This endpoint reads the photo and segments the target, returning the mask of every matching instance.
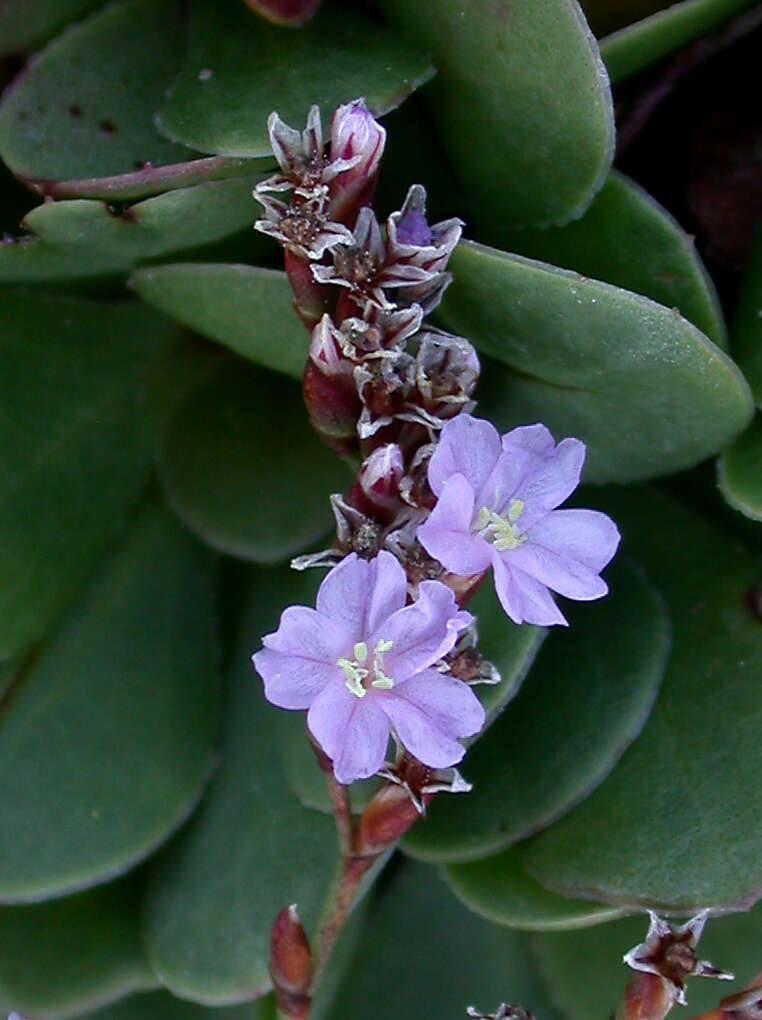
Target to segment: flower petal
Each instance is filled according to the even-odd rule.
[[[547,626],[555,624],[566,625],[567,621],[554,601],[547,587],[521,570],[511,568],[508,553],[502,555],[494,550],[493,555],[493,563],[495,586],[499,601],[507,615],[517,624],[526,623]]]
[[[600,570],[611,560],[619,543],[619,533],[613,521],[603,513],[585,509],[554,510],[535,524],[527,535],[526,543],[506,555],[512,566],[525,572],[561,595],[578,600],[589,600],[601,597],[607,593],[608,586],[599,575]]]
[[[390,552],[382,551],[371,560],[362,559],[354,553],[346,557],[326,575],[319,588],[316,604],[318,612],[338,625],[347,635],[347,648],[366,637],[377,625],[377,621],[384,619],[405,605],[407,590],[406,575],[399,561]]]
[[[458,610],[454,595],[450,588],[437,581],[425,581],[420,584],[418,598],[416,602],[399,610],[381,624],[368,643],[373,648],[379,640],[392,641],[392,647],[384,655],[384,669],[396,684],[402,683],[414,674],[431,665],[452,649],[460,632],[471,623],[473,618],[470,613]]]
[[[475,493],[479,492],[495,466],[501,451],[500,437],[492,424],[486,420],[478,419],[466,414],[461,414],[446,422],[441,432],[439,441],[429,463],[428,474],[429,483],[434,493],[439,496],[445,483],[452,475],[459,473],[467,479]]]
[[[307,709],[315,698],[333,678],[333,671],[328,664],[272,650],[266,647],[251,656],[254,667],[264,682],[264,689],[267,700],[279,707],[287,709]],[[337,673],[339,668],[333,666]]]
[[[555,448],[555,443],[552,435],[545,425],[538,423],[533,425],[517,427],[505,434],[502,438],[502,447],[504,452],[512,453],[520,449],[544,458],[551,456]]]
[[[301,606],[290,606],[282,614],[277,631],[263,637],[263,649],[252,656],[253,665],[263,680],[267,699],[280,707],[291,709],[307,708],[315,696],[339,672],[335,662],[351,645],[351,641],[342,628],[312,608]]]
[[[418,528],[417,537],[427,552],[454,573],[466,576],[482,572],[490,566],[490,546],[484,539],[470,532],[474,509],[474,493],[470,483],[463,475],[458,473],[450,477],[444,486],[436,506],[425,522]]]
[[[432,670],[427,670],[408,681],[379,701],[388,716],[401,743],[424,764],[434,768],[443,768],[455,764],[461,760],[465,752],[455,737],[472,735],[483,727],[485,717],[483,708],[469,687],[461,681]]]
[[[307,715],[307,723],[309,730],[333,763],[335,776],[338,782],[345,784],[374,775],[383,764],[390,731],[389,720],[371,693],[360,699],[352,694],[341,684],[330,684],[314,700]]]
[[[574,490],[578,486],[585,455],[585,445],[579,439],[567,438],[560,442],[553,453],[546,457],[537,457],[517,487],[514,496],[522,500],[525,506],[520,521],[522,530],[526,530],[545,514],[559,506]],[[525,452],[522,446],[517,446],[517,450]]]
[[[345,653],[352,643],[351,635],[341,623],[309,607],[296,605],[289,607],[282,613],[277,631],[263,637],[263,645],[269,649],[313,661],[335,665],[336,659]]]

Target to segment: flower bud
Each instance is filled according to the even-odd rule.
[[[378,522],[386,524],[391,523],[403,507],[399,493],[400,482],[404,474],[404,459],[400,447],[393,443],[387,443],[376,448],[363,462],[357,483],[353,486],[349,496],[349,501],[368,517]]]
[[[323,0],[243,0],[247,5],[267,20],[276,24],[294,27],[302,25],[312,17]]]
[[[309,330],[313,330],[327,310],[328,300],[325,289],[314,280],[310,262],[286,247],[284,254],[284,267],[294,295],[294,308],[303,325]]]
[[[338,221],[349,224],[353,223],[360,208],[370,203],[375,188],[387,133],[367,109],[362,98],[348,104],[338,107],[333,116],[331,128],[331,164],[338,171],[330,184],[330,215]]]
[[[460,219],[454,218],[429,226],[425,213],[426,193],[422,185],[412,185],[401,210],[391,214],[387,221],[387,265],[396,267],[396,298],[406,303],[418,302],[426,315],[440,303],[444,291],[451,281],[451,275],[445,271],[450,256],[460,238],[463,224]]]
[[[275,920],[271,934],[270,972],[278,1005],[290,1017],[306,1017],[310,1005],[309,991],[312,974],[312,958],[310,948],[295,905],[291,906],[280,911]]]
[[[302,383],[304,399],[312,425],[325,442],[341,457],[357,450],[358,440],[356,429],[362,406],[353,374],[354,363],[345,357],[342,348],[340,331],[336,328],[329,315],[325,314],[314,328]]]
[[[420,810],[404,786],[393,784],[386,784],[369,802],[359,821],[355,836],[354,853],[359,856],[375,856],[403,836],[420,815]]]

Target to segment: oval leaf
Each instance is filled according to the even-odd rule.
[[[7,1010],[15,1009],[44,1020],[67,1016],[116,1000],[131,992],[156,987],[157,981],[148,966],[140,935],[140,887],[133,879],[109,884],[100,889],[48,903],[29,906],[0,908],[0,937],[4,946],[0,964],[0,1004]]]
[[[724,532],[655,493],[632,491],[611,494],[608,503],[625,535],[625,546],[640,558],[665,597],[672,621],[672,649],[660,696],[641,735],[604,783],[566,818],[521,847],[524,864],[541,883],[570,895],[588,895],[615,904],[672,908],[682,911],[755,900],[762,886],[762,822],[756,802],[762,757],[758,736],[762,718],[758,679],[762,668],[762,627],[746,603],[746,592],[759,581],[762,561]]]
[[[613,158],[614,120],[608,81],[597,46],[576,3],[566,0],[546,0],[539,6],[534,0],[472,0],[467,4],[453,0],[420,0],[414,6],[406,0],[381,0],[381,6],[390,19],[432,53],[439,73],[429,90],[430,106],[451,161],[472,199],[466,211],[475,231],[488,230],[494,218],[514,226],[560,223],[581,215],[604,180]]]
[[[127,273],[141,262],[184,250],[203,247],[249,229],[257,212],[251,196],[252,177],[211,182],[177,190],[117,210],[105,203],[88,200],[48,202],[33,209],[24,219],[23,226],[33,234],[0,245],[0,281],[14,282],[91,277],[106,273]],[[262,255],[266,245],[252,233],[250,240],[251,257]]]
[[[494,1010],[501,1001],[519,1002],[536,1016],[554,1020],[557,1016],[534,969],[526,945],[517,933],[493,927],[464,908],[430,869],[408,862],[387,874],[369,906],[368,919],[331,1008],[326,1011],[325,1020],[345,1020],[350,1016],[370,1020],[388,1020],[390,1013],[403,1018],[430,1017],[439,1020],[462,1020],[467,1004],[477,1004],[483,1011]],[[411,941],[399,935],[406,932],[415,933],[415,954],[411,960]],[[416,976],[411,980],[411,962]]]
[[[616,83],[652,64],[678,49],[709,33],[723,22],[754,4],[756,0],[683,0],[683,2],[671,3],[661,10],[602,39],[600,44],[601,52],[612,82]]]
[[[731,340],[732,351],[750,384],[758,407],[762,408],[762,229],[756,238],[750,263],[742,285],[732,329]]]
[[[718,463],[718,480],[720,488],[727,502],[746,516],[757,521],[762,521],[762,415],[758,414],[751,428],[741,436],[739,440],[723,454]]]
[[[511,372],[484,372],[479,396],[484,410],[501,426],[542,420],[557,436],[575,435],[587,443],[586,481],[624,481],[665,473],[692,465],[727,444],[750,421],[751,403],[748,387],[735,365],[697,330],[675,312],[638,295],[557,268],[467,242],[456,249],[450,262],[455,278],[438,313],[445,326],[470,338],[482,352],[502,361]]]
[[[448,880],[454,892],[469,909],[491,921],[516,929],[533,931],[552,930],[558,931],[589,926],[618,917],[621,913],[618,909],[584,900],[574,900],[546,890],[523,869],[515,849],[508,849],[497,855],[475,862],[449,866],[446,872]]]
[[[619,560],[609,572],[611,594],[598,605],[568,605],[569,629],[555,629],[545,642],[521,691],[469,754],[462,769],[475,788],[465,797],[436,798],[424,822],[417,825],[404,840],[404,849],[426,860],[454,862],[484,857],[544,827],[562,815],[600,783],[640,731],[654,700],[664,669],[668,646],[668,621],[659,597],[640,573]]]
[[[98,6],[103,0],[4,0],[0,12],[0,54],[11,54],[26,50],[45,40],[70,21],[85,14],[90,10]]]
[[[36,295],[33,301],[23,292],[4,292],[0,304],[0,404],[5,412],[0,423],[0,534],[13,536],[13,542],[0,543],[0,661],[40,638],[123,527],[150,470],[156,432],[148,426],[152,403],[151,390],[159,376],[170,375],[166,359],[172,333],[171,324],[143,306],[121,302],[93,302]]]
[[[727,332],[714,286],[696,251],[693,238],[684,232],[674,218],[632,180],[613,171],[585,214],[562,228],[506,230],[498,221],[484,238],[505,250],[568,269],[642,295],[670,308],[674,307],[718,345],[727,348]]]
[[[275,721],[277,710],[264,702],[260,681],[254,672],[249,657],[260,646],[262,635],[275,629],[280,611],[291,603],[305,604],[304,576],[284,567],[257,572],[254,598],[242,630],[231,678],[231,688],[223,734],[221,764],[202,809],[181,838],[159,859],[150,876],[145,918],[145,938],[150,962],[165,985],[176,994],[209,1004],[223,1004],[246,1000],[267,990],[270,930],[277,911],[295,901],[307,932],[314,925],[337,855],[333,820],[303,808],[290,792],[279,762]]]
[[[137,271],[130,279],[129,284],[141,298],[196,331],[227,346],[244,358],[301,380],[309,349],[309,335],[294,314],[293,293],[284,272],[240,265],[186,264],[161,266]]]
[[[14,173],[32,181],[95,177],[139,170],[147,161],[156,166],[189,158],[188,149],[164,140],[155,130],[152,117],[181,63],[185,33],[180,0],[126,0],[106,7],[53,41],[13,84],[0,105],[0,155]]]
[[[258,562],[275,563],[304,548],[329,530],[332,518],[328,495],[346,488],[350,478],[346,468],[311,430],[297,387],[292,382],[255,370],[237,361],[185,400],[169,425],[158,456],[160,478],[169,501],[185,524],[217,550]]]
[[[215,4],[196,0],[192,4],[189,48],[186,63],[159,112],[158,127],[168,138],[207,152],[238,156],[272,155],[267,130],[267,116],[276,109],[284,121],[301,129],[312,103],[320,105],[327,135],[327,119],[336,106],[362,95],[376,115],[392,109],[434,73],[426,58],[396,33],[386,30],[351,8],[324,10],[298,32],[268,23],[252,15],[239,0],[216,0]]]
[[[242,1005],[225,1008],[206,1008],[200,1005],[173,997],[165,991],[126,998],[123,1002],[86,1014],[86,1020],[277,1020],[273,996],[269,995],[262,999]]]
[[[104,563],[96,578],[5,704],[0,726],[0,900],[13,903],[49,897],[92,885],[124,871],[153,850],[184,820],[200,793],[211,768],[215,730],[216,672],[212,629],[213,595],[210,559],[162,507],[149,505],[140,515],[122,547]]]

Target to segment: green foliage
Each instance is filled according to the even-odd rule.
[[[760,618],[762,487],[762,388],[762,242],[758,240],[736,302],[732,281],[717,277],[725,311],[733,314],[729,353],[722,305],[685,224],[612,165],[615,100],[635,101],[661,71],[656,62],[730,24],[753,0],[585,0],[553,0],[328,0],[303,29],[270,26],[241,0],[0,0],[0,142],[3,238],[0,260],[0,1008],[40,1020],[277,1020],[267,963],[274,914],[293,901],[313,936],[338,855],[328,794],[299,713],[280,713],[265,701],[249,659],[288,604],[312,605],[322,571],[292,572],[289,557],[331,543],[330,492],[346,492],[353,475],[312,433],[298,388],[309,347],[276,246],[250,231],[261,210],[250,191],[273,165],[265,123],[272,109],[300,129],[311,103],[321,106],[325,135],[334,105],[362,96],[390,130],[376,207],[381,218],[400,205],[413,179],[429,188],[430,220],[463,214],[469,235],[450,259],[454,277],[436,321],[475,342],[483,362],[477,413],[504,427],[538,421],[588,444],[585,481],[623,483],[583,497],[614,516],[624,535],[605,601],[565,606],[571,628],[551,632],[506,621],[488,579],[467,607],[478,616],[479,649],[501,672],[500,684],[477,688],[490,724],[461,764],[472,793],[434,799],[395,857],[381,859],[320,983],[310,1020],[384,1020],[391,1016],[462,1020],[469,1002],[490,1013],[502,1000],[523,1004],[542,1020],[602,1020],[618,1002],[627,976],[620,957],[645,934],[644,906],[680,911],[753,905],[762,889]],[[762,969],[761,907],[709,921],[700,952],[747,980]],[[669,479],[670,496],[631,485],[704,462],[703,468]],[[687,992],[694,1012],[713,1007],[721,993],[708,982]],[[379,785],[374,779],[351,789],[357,811]]]
[[[584,477],[591,482],[626,481],[663,474],[692,465],[728,443],[750,420],[753,404],[747,383],[732,361],[678,313],[637,295],[568,271],[471,243],[460,244],[450,263],[455,279],[438,314],[447,328],[471,338],[480,351],[502,361],[509,370],[486,372],[481,407],[501,427],[540,419],[557,435],[575,435],[589,446]]]
[[[569,630],[557,630],[548,637],[531,671],[531,678],[468,757],[464,769],[475,790],[465,798],[441,798],[430,807],[425,824],[418,824],[404,840],[405,849],[426,860],[450,862],[481,858],[551,824],[602,781],[643,726],[661,681],[668,647],[668,621],[659,596],[641,574],[620,561],[610,572],[611,594],[600,607],[569,605]]]

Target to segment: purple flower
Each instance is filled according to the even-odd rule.
[[[456,738],[477,734],[484,722],[484,710],[470,688],[463,682],[432,667],[454,647],[459,632],[471,623],[471,614],[458,610],[452,591],[436,580],[421,583],[417,602],[406,606],[407,584],[404,569],[393,555],[382,550],[372,561],[350,554],[325,577],[318,591],[316,609],[295,605],[283,611],[278,630],[263,639],[264,648],[253,656],[253,664],[264,681],[266,698],[277,706],[289,709],[308,709],[307,724],[312,735],[332,761],[337,780],[344,784],[375,774],[383,764],[391,730],[407,750],[428,767],[443,768],[461,761],[465,751]]]
[[[591,600],[604,596],[609,589],[599,574],[615,553],[620,537],[615,524],[603,513],[585,509],[556,509],[578,485],[585,454],[584,443],[569,437],[556,446],[550,433],[542,424],[516,428],[501,438],[490,422],[462,414],[446,423],[428,469],[429,485],[439,500],[429,518],[418,530],[417,537],[427,551],[453,573],[466,576],[478,574],[493,566],[498,597],[505,612],[514,622],[544,625],[567,623],[548,590],[576,600]]]

